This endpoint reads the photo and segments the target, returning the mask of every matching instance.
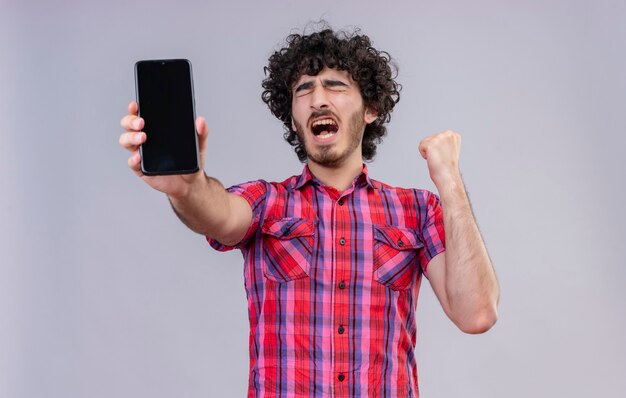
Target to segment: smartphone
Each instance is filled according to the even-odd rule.
[[[193,86],[192,70],[190,61],[185,59],[167,59],[165,60],[143,60],[135,63],[135,73],[136,97],[138,104],[138,115],[144,119],[144,131],[146,135],[146,141],[140,148],[142,174],[149,175],[187,174],[199,171],[198,141],[195,125],[195,108]]]

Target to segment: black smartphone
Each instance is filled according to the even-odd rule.
[[[146,136],[146,141],[140,148],[142,172],[147,175],[189,174],[199,170],[198,142],[195,124],[195,110],[191,62],[185,59],[168,59],[166,60],[144,60],[136,62],[135,68],[136,97],[138,104],[138,115],[144,119],[144,129]]]

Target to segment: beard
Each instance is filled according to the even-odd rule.
[[[306,135],[303,126],[294,120],[297,135],[305,150],[308,160],[325,167],[334,168],[340,167],[346,159],[350,157],[354,151],[358,149],[361,143],[365,127],[364,115],[365,113],[365,108],[354,112],[350,117],[348,123],[340,134],[347,134],[348,138],[348,143],[346,148],[342,151],[335,149],[336,144],[330,145],[324,145],[318,148],[309,148],[307,144]]]

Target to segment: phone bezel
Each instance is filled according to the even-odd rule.
[[[142,64],[153,64],[155,63],[163,65],[167,63],[179,63],[184,62],[187,66],[189,71],[190,87],[190,92],[193,118],[195,150],[195,166],[190,169],[151,170],[147,168],[144,162],[144,147],[142,144],[139,148],[141,160],[141,170],[143,174],[148,176],[167,175],[192,174],[199,171],[200,160],[199,155],[199,146],[197,132],[195,125],[196,116],[195,103],[195,97],[192,64],[188,59],[152,59],[136,61],[134,69],[135,75],[135,90],[138,107],[137,113],[141,118],[141,110],[139,82],[139,69]]]

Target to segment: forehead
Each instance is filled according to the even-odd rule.
[[[298,84],[309,80],[322,79],[333,79],[346,81],[350,82],[354,82],[351,76],[348,72],[344,70],[340,70],[332,68],[325,67],[316,75],[310,75],[304,74],[299,76],[293,83],[294,86]]]

